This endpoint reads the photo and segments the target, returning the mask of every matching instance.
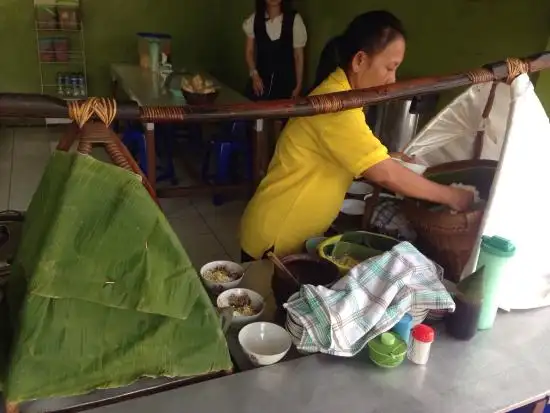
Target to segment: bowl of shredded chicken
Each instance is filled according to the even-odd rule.
[[[233,317],[232,324],[243,325],[257,320],[263,312],[265,306],[265,302],[262,296],[258,293],[252,290],[241,288],[236,288],[227,290],[220,294],[217,298],[216,304],[219,309],[231,308],[233,312]]]
[[[242,280],[244,274],[244,270],[242,266],[236,263],[229,261],[214,261],[203,266],[200,271],[200,275],[203,282],[209,289],[218,292],[237,287]]]

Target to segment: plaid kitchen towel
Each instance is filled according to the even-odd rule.
[[[434,310],[445,310],[454,311],[455,305],[450,295],[441,282],[442,268],[421,254],[410,242],[402,242],[388,252],[365,261],[352,269],[347,276],[341,279],[329,289],[321,286],[303,285],[299,297],[285,304],[285,309],[305,328],[297,349],[307,352],[319,352],[339,356],[350,357],[355,355],[363,349],[369,340],[390,329],[413,307]]]
[[[416,239],[416,233],[407,219],[401,211],[400,204],[394,199],[383,199],[375,206],[371,220],[371,226],[377,229],[378,232],[398,239],[404,241],[409,241],[414,242]]]

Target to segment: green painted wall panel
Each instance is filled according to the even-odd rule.
[[[550,1],[544,0],[392,0],[297,0],[297,8],[305,19],[309,34],[306,63],[309,82],[313,79],[320,52],[329,38],[343,31],[347,23],[356,15],[369,10],[384,9],[391,11],[403,20],[409,37],[406,59],[398,73],[401,78],[450,73],[474,67],[509,56],[523,56],[543,50],[546,45],[550,28]],[[235,35],[223,37],[225,55],[224,78],[231,85],[242,87],[248,76],[243,57],[244,36],[240,27],[243,20],[253,8],[252,1],[241,0],[236,2],[224,2],[224,30]],[[443,97],[443,102],[448,101],[457,90]]]
[[[158,31],[172,34],[175,64],[182,65],[187,61],[199,62],[209,71],[215,66],[217,50],[213,41],[218,34],[218,19],[220,15],[220,0],[164,0],[160,1],[142,0],[82,0],[82,8],[85,31],[85,39],[88,75],[91,94],[100,95],[109,94],[109,64],[113,62],[137,62],[137,42],[135,34],[140,31]],[[36,40],[34,29],[33,0],[0,0],[0,51],[2,55],[2,62],[0,66],[0,91],[21,92],[38,92],[40,88]]]
[[[541,73],[537,82],[536,87],[536,92],[541,100],[545,108],[548,115],[550,116],[550,69]],[[550,37],[547,44],[546,48],[550,53]]]
[[[312,79],[321,49],[330,37],[342,31],[352,17],[366,10],[385,8],[397,14],[404,22],[409,34],[407,57],[399,73],[402,78],[459,71],[507,56],[521,56],[545,49],[550,33],[550,0],[417,0],[295,0],[296,6],[306,21],[310,38],[307,50],[307,81]],[[253,11],[253,0],[82,0],[84,18],[88,73],[91,93],[100,95],[109,94],[109,62],[137,62],[136,31],[161,31],[173,34],[174,60],[177,66],[185,66],[186,62],[197,63],[215,74],[235,88],[242,89],[247,79],[247,71],[244,59],[244,35],[241,28],[243,20]],[[32,0],[0,0],[0,50],[2,57],[0,67],[0,92],[39,92],[39,78]],[[536,90],[550,106],[550,74],[543,74]]]

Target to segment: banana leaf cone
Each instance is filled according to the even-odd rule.
[[[217,315],[187,255],[163,214],[144,188],[138,176],[128,171],[81,154],[56,152],[52,157],[27,212],[20,245],[14,263],[7,290],[11,336],[7,361],[3,367],[3,391],[7,401],[15,403],[44,398],[84,394],[96,389],[125,386],[143,377],[186,377],[230,370],[232,366],[225,338]]]

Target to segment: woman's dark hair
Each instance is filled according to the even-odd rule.
[[[266,4],[266,0],[256,0],[256,15],[265,15],[267,7]],[[282,13],[285,13],[290,11],[292,6],[292,0],[282,0],[281,3],[281,9]]]
[[[383,10],[377,10],[364,13],[358,16],[351,22],[342,35],[336,37],[330,40],[323,50],[317,72],[316,84],[319,84],[339,66],[345,69],[350,65],[355,55],[360,51],[362,51],[369,55],[373,56],[381,52],[393,41],[399,37],[405,38],[406,34],[401,21],[391,13]]]

